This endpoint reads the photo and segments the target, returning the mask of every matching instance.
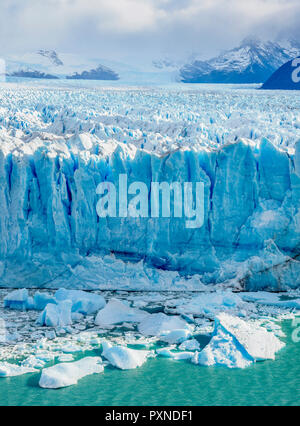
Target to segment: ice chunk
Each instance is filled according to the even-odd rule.
[[[24,367],[32,369],[41,369],[45,367],[46,362],[32,355],[30,356],[21,363],[22,367]]]
[[[57,304],[57,302],[55,298],[51,295],[47,293],[36,292],[34,296],[33,303],[33,307],[35,310],[42,311],[46,308],[47,305],[51,303],[56,304]]]
[[[120,324],[124,322],[132,323],[136,323],[140,322],[151,315],[146,312],[135,308],[131,308],[127,305],[120,301],[116,299],[111,299],[104,309],[100,310],[97,316],[95,321],[96,325],[103,327],[109,327],[116,324]]]
[[[207,315],[214,316],[221,311],[231,310],[237,308],[241,308],[245,305],[243,301],[240,296],[230,291],[210,293],[203,293],[191,299],[188,303],[183,305],[178,308],[178,312],[187,314],[200,315]]]
[[[25,310],[26,310],[28,306],[28,302],[29,294],[27,289],[21,289],[12,292],[5,297],[4,300],[4,307],[6,308],[24,311]]]
[[[58,305],[48,304],[44,310],[38,318],[37,323],[42,326],[53,327],[57,328],[58,327],[64,327],[68,326],[72,324],[71,311],[72,306],[72,302],[67,300],[68,301],[63,301],[58,303]]]
[[[163,313],[158,313],[156,314],[152,314],[147,317],[140,323],[138,328],[141,334],[145,336],[161,336],[175,330],[186,330],[188,333],[191,329],[191,327],[188,323],[178,316],[168,316]]]
[[[257,361],[261,361],[270,359],[274,360],[277,352],[285,346],[274,334],[259,326],[254,323],[248,323],[236,317],[223,313],[218,316],[215,321],[215,328],[213,336],[209,344],[205,347],[203,351],[195,354],[193,361],[194,363],[207,366],[218,365],[225,366],[231,368],[245,368]]]
[[[237,317],[234,317],[227,314],[220,314],[216,320],[216,325],[217,329],[222,328],[228,333],[236,339],[236,340],[253,360],[257,361],[270,360],[275,360],[275,354],[286,345],[278,339],[272,332],[269,332],[264,328],[253,323],[246,322]]]
[[[159,356],[176,360],[188,360],[193,358],[194,356],[194,352],[190,352],[186,351],[182,352],[172,352],[172,349],[174,348],[160,348],[162,349],[157,349],[156,352]]]
[[[74,385],[81,379],[89,375],[102,373],[104,370],[102,363],[102,359],[99,357],[88,357],[72,363],[63,363],[44,369],[40,379],[39,386],[43,388],[55,389],[67,387]]]
[[[188,340],[183,342],[179,347],[179,350],[188,351],[196,351],[200,350],[200,346],[199,342],[195,339],[191,339],[193,340]]]
[[[289,309],[293,309],[300,310],[300,299],[281,300],[281,296],[280,294],[264,292],[258,292],[252,293],[248,292],[250,293],[244,293],[243,292],[242,297],[245,301],[258,303],[264,305],[268,306],[272,306]]]
[[[58,361],[62,363],[70,362],[74,361],[74,356],[71,354],[63,354],[58,357]]]
[[[20,366],[6,362],[0,362],[0,376],[1,378],[8,377],[13,377],[22,375],[30,373],[34,373],[38,371],[32,367]]]
[[[200,353],[196,352],[193,358],[193,363],[205,366],[222,366],[230,368],[245,368],[250,366],[254,362],[252,357],[251,357],[244,351],[239,348],[236,341],[232,336],[222,329],[219,329],[217,333],[210,342]]]
[[[113,366],[118,368],[124,370],[134,369],[141,366],[146,362],[148,357],[150,353],[149,351],[128,349],[130,348],[119,346],[113,346],[107,342],[102,342],[103,349],[102,356],[108,360]]]
[[[72,308],[72,312],[76,312],[85,315],[91,315],[97,312],[105,307],[106,303],[104,298],[100,295],[83,291],[77,290],[72,290],[60,289],[55,293],[55,297],[57,301],[71,300],[73,305]]]
[[[183,330],[175,330],[164,333],[160,335],[160,340],[165,342],[169,344],[180,344],[187,340],[187,339],[191,337],[191,333],[190,331],[186,329],[181,329]]]

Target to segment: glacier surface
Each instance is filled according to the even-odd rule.
[[[159,89],[134,88],[94,89],[32,88],[3,84],[0,88],[0,286],[5,287],[68,288],[72,289],[199,290],[203,285],[224,283],[248,290],[284,290],[298,287],[300,283],[300,142],[300,96],[295,93],[280,93],[222,88],[181,89],[177,88]],[[205,186],[205,225],[198,229],[186,229],[184,219],[168,218],[98,218],[96,208],[99,197],[96,193],[97,185],[103,181],[118,183],[119,174],[127,174],[129,183],[140,180],[150,187],[150,182],[201,181]]]

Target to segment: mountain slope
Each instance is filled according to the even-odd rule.
[[[278,69],[266,82],[262,87],[262,89],[269,90],[300,90],[300,57],[295,59],[288,62]]]
[[[231,50],[225,52],[214,58],[207,61],[195,61],[186,65],[180,69],[180,78],[182,82],[189,83],[235,83],[239,84],[258,83],[266,81],[272,74],[276,70],[282,65],[288,61],[300,55],[300,44],[294,41],[282,44],[271,42],[264,42],[249,38],[244,40],[240,46]]]

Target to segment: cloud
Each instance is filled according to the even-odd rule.
[[[157,55],[162,51],[175,55],[193,51],[208,55],[232,46],[250,34],[272,38],[279,36],[292,36],[299,38],[299,26],[297,21],[300,11],[299,0],[225,0],[57,0],[29,0],[21,2],[17,0],[0,0],[0,48],[3,52],[19,50],[30,50],[42,47],[70,51],[84,51],[90,54],[113,57],[132,56],[143,57]]]

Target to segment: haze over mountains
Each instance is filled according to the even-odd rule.
[[[300,43],[296,41],[280,42],[263,41],[253,38],[247,38],[237,47],[222,53],[216,57],[208,60],[201,60],[194,57],[169,59],[167,56],[153,60],[149,57],[149,63],[137,64],[126,64],[115,61],[109,61],[99,58],[95,53],[95,57],[84,57],[79,55],[59,53],[53,50],[42,50],[32,53],[26,53],[22,55],[10,55],[5,58],[8,76],[13,77],[43,78],[50,79],[64,78],[78,80],[129,80],[134,81],[138,84],[148,78],[160,82],[207,83],[219,83],[240,84],[263,83],[280,67],[284,64],[300,55]]]
[[[281,65],[300,55],[300,43],[295,41],[289,41],[284,43],[266,42],[251,38],[247,38],[242,42],[240,46],[231,50],[222,53],[218,56],[207,61],[201,61],[197,60],[191,63],[184,65],[180,70],[180,77],[182,82],[191,83],[239,83],[237,84],[264,83]]]

